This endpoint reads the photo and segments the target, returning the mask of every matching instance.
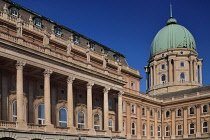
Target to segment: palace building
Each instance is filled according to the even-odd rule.
[[[146,72],[147,89],[147,93],[140,92],[140,81],[142,78],[139,71],[130,67],[127,63],[124,55],[117,52],[83,35],[15,3],[9,0],[1,0],[0,3],[0,118],[0,140],[127,140],[138,140],[203,139],[210,139],[210,116],[210,86],[202,86],[202,63],[203,59],[198,58],[196,43],[192,34],[184,27],[178,24],[175,18],[171,16],[166,25],[157,34],[152,42],[148,64],[145,68]]]

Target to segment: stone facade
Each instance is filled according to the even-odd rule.
[[[168,92],[175,91],[177,85],[180,90],[195,87],[197,88],[178,92],[155,95],[144,94],[140,92],[140,81],[141,77],[138,71],[128,66],[123,55],[70,29],[69,29],[14,3],[8,0],[1,0],[0,5],[0,89],[0,140],[45,140],[49,139],[56,140],[104,140],[139,139],[183,139],[188,138],[192,139],[209,137],[209,120],[210,86],[202,87],[202,82],[198,82],[189,67],[193,67],[194,61],[184,68],[176,68],[183,70],[187,73],[186,78],[192,82],[179,84],[175,79],[171,84],[162,86],[159,92]],[[158,57],[151,61],[151,66],[146,68],[149,72],[155,65],[154,75],[153,79],[160,77],[161,73],[172,74],[165,69],[160,69],[163,59]],[[183,50],[185,54],[189,53],[196,62],[197,66],[202,66],[202,60],[197,59],[197,53],[190,50]],[[175,61],[188,61],[187,57],[180,55]],[[154,80],[154,85],[151,93],[158,89],[158,80]],[[169,77],[169,82],[177,76],[175,75]],[[171,52],[171,61],[174,55]],[[155,75],[157,70],[159,75]]]

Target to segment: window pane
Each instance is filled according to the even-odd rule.
[[[94,117],[94,125],[100,125],[99,115],[97,114],[95,114]]]
[[[81,110],[79,113],[78,111],[78,123],[84,123],[84,114]]]
[[[67,114],[66,109],[62,108],[59,110],[59,117],[60,121],[67,121]]]
[[[68,124],[64,122],[60,122],[59,125],[63,127],[66,127],[67,125]]]
[[[42,104],[41,103],[38,107],[38,118],[40,118],[44,119],[44,105]]]

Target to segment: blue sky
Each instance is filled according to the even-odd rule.
[[[86,36],[108,47],[125,55],[129,66],[141,71],[141,76],[144,77],[141,81],[141,91],[145,92],[145,73],[143,67],[147,65],[147,61],[149,58],[149,52],[151,43],[157,32],[166,25],[166,21],[168,20],[170,15],[169,10],[169,0],[58,0],[12,0],[15,2],[29,9],[38,13]],[[173,7],[173,17],[177,19],[178,24],[182,25],[188,29],[193,35],[195,39],[199,56],[199,58],[204,58],[203,67],[203,85],[210,85],[210,74],[208,73],[210,70],[210,0],[171,0]]]

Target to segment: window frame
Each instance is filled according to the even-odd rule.
[[[132,90],[135,90],[135,82],[131,81],[130,85]]]
[[[195,115],[195,108],[193,107],[190,107],[189,110],[189,115]],[[191,108],[193,109],[193,114],[191,114]]]
[[[203,134],[208,133],[208,125],[208,121],[203,121],[202,124],[202,132]],[[207,124],[204,128],[204,123],[207,123]],[[205,133],[204,130],[205,128],[207,131]]]
[[[181,62],[180,63],[180,67],[185,67],[185,63],[183,61]]]
[[[165,113],[165,118],[166,118],[170,118],[171,114],[171,113],[168,109]],[[167,112],[169,112],[169,113],[168,117],[167,116]]]
[[[158,126],[157,129],[158,133],[157,131],[158,134],[158,137],[161,137],[161,126]]]
[[[164,74],[162,74],[160,78],[161,84],[165,84],[166,82],[166,75]],[[165,80],[163,80],[163,75],[165,78]]]
[[[146,131],[146,124],[143,124],[142,127],[142,136],[147,136]]]
[[[150,109],[150,117],[154,117],[154,113],[153,109]],[[152,114],[151,115],[151,113],[152,113]]]
[[[154,137],[154,125],[150,125],[150,136],[153,137]]]
[[[146,116],[146,112],[145,107],[142,107],[142,116]]]
[[[209,105],[206,104],[202,105],[202,113],[208,113],[208,106]],[[206,106],[206,112],[204,112],[204,106]]]
[[[132,136],[136,136],[136,124],[137,123],[133,122],[131,124],[131,132]],[[134,128],[133,126],[134,123]],[[133,132],[134,132],[134,133],[133,134]]]
[[[41,19],[36,17],[36,18],[33,19],[33,22],[36,27],[40,27],[41,29],[42,25],[42,20]],[[39,24],[38,25],[38,23],[39,23]]]
[[[180,82],[183,83],[186,81],[185,79],[186,76],[185,76],[185,73],[183,72],[180,73]],[[182,77],[182,74],[183,74],[183,77]],[[184,77],[184,78],[183,78]]]
[[[182,109],[177,109],[177,115],[175,116],[179,117],[182,117]],[[179,116],[179,112],[180,110],[180,114]]]
[[[101,118],[99,113],[95,113],[93,116],[93,125],[95,130],[101,130],[100,120]],[[98,115],[99,120],[98,121],[99,124],[97,124],[99,125],[95,124],[95,115]],[[95,126],[97,128],[98,127],[100,129],[95,129]]]
[[[123,131],[126,132],[126,123],[124,119],[123,122]]]
[[[68,113],[66,108],[62,107],[59,109],[59,126],[62,127],[67,127],[68,125]],[[60,113],[61,109],[64,109],[66,113],[66,121],[61,121],[60,118]],[[66,123],[66,126],[61,126],[60,123]]]
[[[77,113],[77,128],[81,129],[85,129],[86,127],[86,118],[85,120],[86,117],[85,112],[83,110],[79,110]],[[83,118],[84,122],[83,123],[79,123],[79,112],[82,112],[84,116],[84,120]],[[84,127],[81,127],[82,126]]]
[[[132,114],[136,114],[136,108],[135,104],[132,104],[131,107],[131,112]]]
[[[164,70],[165,68],[165,64],[161,64],[160,67],[161,70]]]
[[[15,7],[10,7],[9,10],[10,15],[16,17],[20,16],[19,15],[19,9]],[[13,13],[15,10],[16,13],[15,14]]]
[[[42,118],[39,117],[39,106],[42,105],[44,110],[45,107],[43,103],[42,103],[38,105],[37,108],[37,123],[41,125],[44,125],[45,124],[45,110],[44,112],[43,110],[44,114],[43,115],[44,117]],[[39,123],[40,120],[41,123]]]
[[[194,135],[195,133],[195,123],[193,122],[189,124],[189,135]],[[193,128],[191,128],[191,124],[193,124]],[[193,130],[193,133],[191,133],[191,130]]]
[[[177,129],[176,127],[177,133],[176,132],[177,136],[182,136],[183,135],[182,124],[177,124]],[[179,127],[180,125],[181,129],[179,129]],[[178,133],[181,132],[181,134]]]
[[[161,117],[161,114],[159,110],[158,109],[157,114],[158,119],[162,118]]]
[[[12,122],[16,122],[17,120],[17,100],[16,99],[12,101]],[[16,115],[14,115],[14,112],[16,112]],[[16,107],[13,106],[16,105]],[[15,107],[16,111],[14,109]],[[16,103],[16,104],[15,105],[15,103]]]
[[[114,125],[113,125],[113,119],[110,119],[108,120],[108,128],[109,128],[109,130],[113,131],[114,129],[113,127]],[[110,123],[111,122],[111,123]],[[110,125],[111,124],[111,125]]]
[[[166,126],[165,129],[165,137],[170,137],[170,130],[170,126]],[[168,131],[167,129],[168,127]],[[168,133],[169,135],[167,135]]]

